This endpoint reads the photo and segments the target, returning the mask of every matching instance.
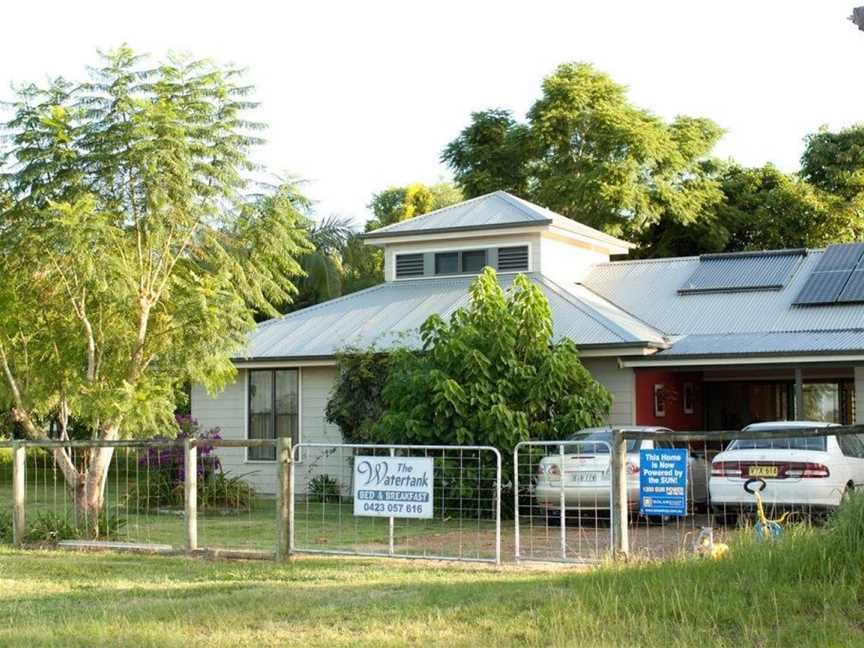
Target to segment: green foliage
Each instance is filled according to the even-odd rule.
[[[327,474],[320,474],[310,480],[308,485],[309,495],[309,501],[318,503],[335,502],[339,501],[341,493],[340,485],[337,479]]]
[[[384,414],[372,430],[374,441],[389,443],[463,445],[488,445],[498,448],[504,457],[510,457],[517,442],[532,439],[557,439],[603,422],[612,402],[608,391],[593,379],[580,361],[572,341],[553,342],[551,313],[545,296],[525,275],[518,275],[508,293],[499,285],[494,271],[487,267],[470,288],[471,304],[454,312],[448,324],[435,314],[422,325],[423,353],[401,350],[393,353],[383,392]],[[513,468],[505,461],[505,484]]]
[[[126,525],[126,520],[116,515],[104,512],[96,520],[86,519],[80,516],[76,517],[51,511],[40,511],[33,519],[28,521],[27,530],[24,537],[24,542],[30,544],[56,544],[61,541],[68,540],[82,539],[107,541],[121,539]]]
[[[368,351],[351,349],[339,354],[337,358],[338,372],[337,379],[327,403],[325,411],[326,420],[330,423],[338,425],[346,443],[368,443],[374,439],[373,428],[382,415],[382,390],[388,374],[389,356],[372,350]]]
[[[0,510],[0,544],[13,544],[13,520],[11,511],[5,510]]]
[[[9,366],[0,385],[0,403],[13,403],[13,412],[30,437],[45,434],[41,423],[60,412],[96,429],[103,438],[150,431],[171,421],[174,406],[186,383],[197,382],[216,390],[236,375],[229,357],[243,346],[256,312],[277,316],[276,305],[289,301],[297,291],[291,280],[303,272],[296,259],[311,250],[304,225],[307,202],[290,182],[252,194],[250,149],[260,141],[256,134],[262,125],[248,118],[255,106],[238,69],[174,56],[153,66],[126,47],[103,55],[101,66],[90,70],[91,80],[80,83],[57,80],[44,89],[31,84],[18,91],[5,130],[0,156],[8,161],[1,182],[8,190],[0,220],[0,264],[5,270],[0,292],[0,365]]]
[[[861,197],[864,193],[864,124],[858,124],[834,133],[824,128],[804,139],[806,145],[801,161],[801,177],[820,189],[849,200]]]
[[[717,168],[714,172],[721,189],[724,199],[712,208],[711,213],[701,221],[687,225],[664,220],[643,234],[643,247],[656,256],[671,256],[704,253],[806,247],[820,247],[830,244],[857,240],[864,235],[864,221],[846,201],[811,184],[796,175],[784,173],[771,164],[751,169],[732,164]]]
[[[624,88],[588,64],[564,64],[542,82],[542,94],[529,111],[526,124],[515,121],[507,111],[495,110],[472,114],[472,122],[441,154],[468,198],[496,189],[506,189],[560,213],[617,236],[635,237],[665,218],[682,225],[698,221],[721,197],[716,181],[702,171],[701,164],[723,132],[709,119],[682,116],[668,123],[629,102]]]
[[[437,184],[429,186],[419,183],[415,183],[399,187],[391,187],[385,190],[374,194],[368,206],[373,212],[374,218],[369,220],[366,225],[366,232],[382,227],[407,220],[414,217],[460,202],[462,198],[462,192],[451,183],[442,182]]]

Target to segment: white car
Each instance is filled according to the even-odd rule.
[[[534,498],[538,506],[557,513],[561,510],[562,480],[565,511],[608,510],[610,505],[611,483],[610,449],[612,443],[613,427],[585,429],[573,435],[564,447],[563,464],[561,454],[551,454],[542,458],[538,464],[534,489]],[[631,440],[627,441],[627,472],[628,502],[630,510],[639,510],[639,450],[674,448],[674,443],[662,439],[664,433],[672,433],[668,428],[632,426],[625,429],[656,434],[657,439]],[[688,510],[692,513],[694,505],[699,506],[707,504],[707,485],[709,469],[707,461],[690,455],[688,469]]]
[[[735,439],[725,450],[714,457],[709,487],[712,507],[716,513],[733,516],[740,509],[754,507],[755,498],[743,488],[747,480],[763,480],[765,485],[761,493],[763,502],[772,509],[791,509],[804,507],[823,510],[836,508],[847,495],[856,488],[864,486],[864,435],[820,435],[816,436],[759,439]],[[782,421],[754,424],[744,428],[743,433],[760,431],[785,429],[828,428],[835,424],[820,422],[796,422]],[[762,485],[758,482],[750,485],[751,489]]]

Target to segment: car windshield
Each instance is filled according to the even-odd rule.
[[[578,452],[590,452],[596,454],[608,454],[612,443],[612,434],[610,430],[606,429],[600,430],[591,430],[581,431],[571,436],[569,440],[581,442],[578,445]],[[629,453],[638,451],[640,440],[627,440],[627,452]]]
[[[766,449],[799,450],[816,451],[825,452],[827,448],[827,437],[823,436],[812,436],[810,437],[778,438],[762,439],[740,439],[733,441],[727,449],[731,450],[750,449]]]

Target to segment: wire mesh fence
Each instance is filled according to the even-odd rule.
[[[322,444],[300,444],[292,449],[288,440],[172,440],[0,442],[0,541],[40,545],[121,542],[152,550],[208,550],[282,557],[291,552],[498,562],[502,560],[591,562],[622,553],[655,559],[705,552],[740,533],[780,534],[784,524],[819,524],[855,490],[864,488],[864,426],[825,427],[775,424],[733,432],[682,432],[629,428],[581,433],[569,440],[519,443],[513,455],[512,484],[502,484],[501,454],[492,447]],[[82,483],[97,452],[108,462],[95,505],[83,494]],[[273,447],[277,460],[266,464],[244,461],[249,447]],[[502,530],[502,489],[509,488],[504,514],[516,518]]]
[[[516,560],[529,561],[589,562],[601,559],[612,550],[612,531],[609,514],[611,497],[610,443],[602,441],[569,441],[524,442],[517,445],[514,451],[514,552]]]
[[[648,433],[636,430],[620,431],[622,456],[627,509],[619,518],[627,530],[624,550],[636,557],[663,558],[685,554],[710,554],[716,547],[742,533],[754,533],[761,538],[781,534],[786,525],[821,525],[856,488],[864,487],[864,426],[834,426],[777,423],[754,426],[741,431],[723,432],[680,432]],[[667,510],[651,499],[658,493],[670,494],[681,503]],[[652,490],[648,479],[652,475],[658,488]]]
[[[231,442],[209,441],[195,448],[193,465],[187,462],[188,450],[182,440],[143,440],[139,441],[4,442],[0,448],[0,504],[2,511],[21,515],[24,523],[16,535],[18,543],[34,545],[121,543],[155,551],[190,549],[189,533],[188,486],[191,471],[196,477],[194,526],[200,539],[192,548],[274,551],[277,537],[275,486],[268,492],[260,492],[243,477],[223,470],[216,446]],[[93,453],[105,453],[107,464],[101,486],[86,493],[84,483],[92,469]],[[13,457],[16,450],[24,455],[19,471],[24,475],[17,507],[15,500]],[[0,538],[10,541],[9,533],[0,534]]]
[[[489,562],[500,562],[501,549],[500,502],[501,480],[501,456],[497,450],[490,447],[320,444],[300,444],[294,448],[293,553],[326,553]]]

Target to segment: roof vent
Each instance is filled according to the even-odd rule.
[[[503,272],[512,271],[528,271],[528,246],[519,246],[517,247],[504,247],[498,248],[498,270]]]
[[[424,276],[424,255],[421,253],[415,253],[413,254],[404,254],[396,255],[396,278]]]

